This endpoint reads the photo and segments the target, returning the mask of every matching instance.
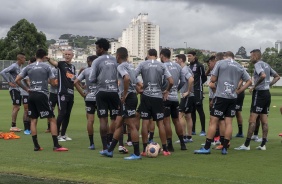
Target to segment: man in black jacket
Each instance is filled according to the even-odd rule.
[[[205,129],[205,114],[203,108],[203,85],[207,80],[207,78],[205,74],[204,66],[200,63],[199,64],[197,57],[196,58],[196,53],[195,51],[192,51],[188,52],[188,60],[190,63],[190,68],[192,71],[194,75],[194,87],[195,103],[195,107],[192,113],[193,127],[192,131],[193,131],[192,135],[196,135],[195,129],[196,117],[196,110],[198,111],[201,123],[201,129],[200,136],[206,136]]]

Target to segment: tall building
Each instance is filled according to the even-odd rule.
[[[280,40],[279,40],[275,42],[275,49],[279,50],[278,51],[279,53],[282,48],[282,41]]]
[[[143,60],[147,55],[147,51],[152,48],[156,49],[159,54],[160,36],[160,29],[158,25],[154,25],[153,23],[148,21],[148,14],[146,13],[140,13],[137,17],[132,19],[131,22],[127,28],[123,30],[122,35],[119,40],[121,41],[121,46],[127,48],[129,52],[129,55],[138,57],[139,58]]]

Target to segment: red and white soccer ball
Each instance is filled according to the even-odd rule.
[[[160,150],[160,145],[158,143],[154,142],[150,143],[149,145],[147,145],[146,149],[146,153],[147,157],[152,158],[156,158],[160,152],[161,148]]]

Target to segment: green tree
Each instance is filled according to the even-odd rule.
[[[273,48],[266,48],[262,55],[262,60],[269,64],[277,73],[281,75],[282,73],[282,51],[278,52],[278,50],[272,47]]]
[[[34,56],[37,49],[40,48],[47,50],[46,40],[46,36],[42,31],[38,32],[37,29],[33,23],[29,23],[26,19],[21,19],[21,20],[17,22],[14,26],[12,26],[7,34],[7,37],[6,37],[0,41],[0,59],[4,59],[11,60],[15,59],[17,54],[21,52],[25,53],[27,59],[28,59],[32,56]]]

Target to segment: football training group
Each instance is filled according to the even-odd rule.
[[[124,146],[123,135],[127,131],[127,146],[133,146],[133,153],[123,159],[128,160],[138,160],[145,156],[155,157],[155,151],[159,152],[164,156],[168,156],[175,151],[173,145],[171,124],[173,124],[178,138],[179,150],[187,150],[186,143],[193,142],[192,136],[197,134],[195,127],[196,123],[196,112],[198,113],[201,125],[200,136],[206,136],[206,141],[199,150],[194,150],[194,154],[210,154],[211,144],[224,155],[227,155],[232,135],[232,119],[236,116],[238,127],[237,137],[244,137],[242,127],[242,108],[246,90],[253,94],[250,110],[249,125],[245,142],[235,150],[250,150],[250,143],[252,139],[262,143],[255,149],[266,150],[268,130],[268,116],[271,100],[270,87],[281,78],[266,62],[262,61],[261,51],[257,48],[251,51],[250,61],[254,64],[254,83],[245,68],[234,60],[234,54],[230,51],[220,52],[206,60],[208,68],[205,72],[204,65],[199,62],[195,51],[190,51],[187,56],[183,54],[177,55],[175,61],[171,61],[171,51],[167,49],[162,49],[159,54],[155,49],[148,50],[146,59],[138,64],[136,68],[128,61],[128,50],[123,47],[118,48],[115,57],[107,53],[110,46],[108,40],[102,38],[96,41],[96,54],[87,58],[88,67],[80,69],[77,74],[75,66],[72,64],[73,50],[64,50],[64,61],[56,61],[48,56],[47,52],[42,49],[38,49],[25,68],[21,66],[26,62],[25,53],[18,53],[16,62],[0,72],[2,76],[10,86],[9,90],[13,105],[10,131],[15,132],[22,131],[17,127],[16,120],[22,102],[24,107],[24,134],[31,134],[34,146],[34,151],[43,151],[37,136],[37,123],[38,117],[47,119],[48,126],[46,131],[51,133],[54,151],[69,151],[58,142],[73,140],[66,134],[68,127],[71,113],[74,102],[74,86],[85,102],[89,143],[88,149],[95,150],[93,125],[96,113],[99,120],[101,143],[100,154],[107,157],[113,157],[114,149],[118,144],[118,151],[122,153],[129,153]],[[206,132],[205,112],[203,106],[203,84],[207,82],[207,76],[210,76],[209,87],[209,100],[210,114],[209,125]],[[155,125],[157,125],[161,144],[159,145],[153,141]],[[262,138],[258,138],[258,130],[261,123],[262,130]],[[56,104],[58,108],[58,115],[55,119],[54,111]],[[142,144],[138,144],[140,135],[142,138]]]

